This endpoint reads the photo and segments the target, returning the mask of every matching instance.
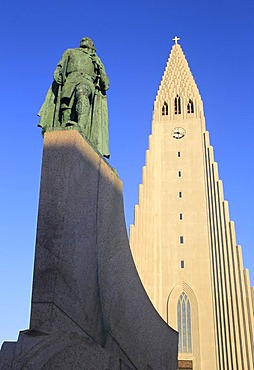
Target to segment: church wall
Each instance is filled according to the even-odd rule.
[[[230,220],[228,204],[224,199],[222,183],[218,175],[218,167],[213,158],[213,151],[211,147],[207,146],[206,156],[207,166],[207,181],[208,187],[210,236],[211,240],[211,252],[213,273],[213,277],[216,331],[218,354],[218,363],[220,369],[236,368],[245,369],[252,369],[252,358],[253,344],[250,339],[251,334],[251,325],[246,323],[246,318],[250,317],[247,311],[247,306],[243,297],[246,297],[246,303],[249,299],[249,292],[246,296],[246,285],[244,282],[244,274],[242,258],[240,248],[236,243],[236,239],[234,225]]]
[[[191,312],[192,352],[179,352],[179,360],[192,360],[193,369],[210,369],[227,370],[232,369],[253,370],[253,293],[250,289],[248,275],[244,272],[240,248],[236,242],[234,224],[230,219],[228,204],[224,199],[222,182],[219,178],[218,166],[214,159],[213,148],[210,144],[209,135],[205,128],[205,122],[202,100],[185,58],[179,46],[174,44],[155,100],[152,127],[152,134],[149,138],[149,147],[146,153],[146,162],[142,172],[142,185],[139,190],[139,203],[135,208],[135,219],[130,231],[130,242],[135,262],[142,281],[150,299],[162,317],[169,325],[178,330],[177,311],[178,300],[183,292],[190,302]],[[191,112],[187,106],[191,102],[194,108]],[[177,113],[178,104],[180,96],[181,108]],[[179,138],[179,131],[184,134]]]

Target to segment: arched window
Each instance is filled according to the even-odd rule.
[[[163,106],[162,107],[162,115],[168,115],[168,106],[167,102],[164,102]]]
[[[187,113],[194,113],[194,105],[192,100],[190,98],[189,101],[187,105]]]
[[[179,338],[178,349],[180,353],[188,353],[192,352],[192,343],[191,322],[191,311],[190,302],[188,296],[183,292],[180,296],[178,301],[177,308],[178,330],[179,334]]]
[[[175,110],[175,114],[181,114],[181,99],[179,95],[177,94],[174,101]]]

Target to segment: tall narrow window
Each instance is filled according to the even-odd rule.
[[[182,192],[179,192],[178,194],[179,198],[182,198]]]
[[[164,103],[162,107],[162,115],[168,115],[168,106],[167,102],[164,101]]]
[[[181,153],[182,152],[178,151],[177,156],[180,157],[181,157]]]
[[[178,177],[181,177],[182,175],[181,171],[178,171]]]
[[[183,216],[181,212],[179,215],[179,220],[182,220],[183,218]]]
[[[184,260],[181,260],[181,268],[184,268]]]
[[[184,237],[182,236],[180,236],[180,240],[179,238],[181,244],[185,243],[184,242]]]
[[[176,114],[181,114],[181,99],[179,95],[177,94],[174,101],[175,113]]]
[[[180,353],[188,353],[192,352],[192,342],[191,321],[191,307],[189,299],[187,295],[184,292],[180,295],[177,306],[177,311],[179,339],[178,349]],[[181,261],[181,263],[183,262],[185,261]]]
[[[187,113],[194,113],[194,105],[192,100],[190,98],[189,101],[187,105]]]

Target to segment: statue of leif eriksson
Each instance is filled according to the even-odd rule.
[[[44,102],[38,114],[40,117],[39,127],[42,127],[43,132],[68,128],[72,126],[81,132],[103,156],[109,157],[108,138],[108,115],[106,95],[106,91],[109,86],[109,81],[103,64],[97,55],[93,41],[90,38],[86,37],[81,40],[79,48],[67,49],[59,62],[54,73],[54,81],[49,89]]]

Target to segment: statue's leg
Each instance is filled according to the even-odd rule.
[[[77,125],[77,123],[73,121],[72,116],[72,107],[74,103],[74,93],[73,96],[70,98],[63,98],[61,102],[61,117],[62,127]]]
[[[90,122],[89,118],[91,117],[90,113],[91,105],[92,94],[92,90],[89,84],[85,82],[84,83],[80,83],[76,88],[75,92],[76,100],[76,111],[78,119],[78,125],[82,130],[87,138],[89,139],[90,137]]]
[[[67,109],[62,109],[62,126],[68,126],[69,121],[70,123],[71,117],[71,109],[69,108],[65,108]]]

